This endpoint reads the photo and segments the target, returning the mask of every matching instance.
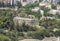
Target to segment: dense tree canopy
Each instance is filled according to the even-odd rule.
[[[57,36],[56,37],[60,36],[59,32],[60,34],[60,20],[52,19],[47,19],[46,16],[50,16],[50,17],[54,16],[56,18],[60,19],[60,15],[58,13],[55,15],[49,14],[48,12],[50,9],[46,7],[44,7],[44,6],[40,8],[40,9],[44,11],[44,15],[45,17],[41,20],[40,21],[41,15],[40,10],[36,11],[38,12],[31,11],[33,8],[38,6],[39,4],[39,2],[34,2],[36,3],[30,4],[30,3],[25,6],[22,7],[21,3],[19,2],[17,2],[18,10],[12,9],[14,8],[8,9],[0,9],[0,40],[3,41],[20,41],[18,40],[22,39],[26,38],[24,39],[28,38],[39,39],[43,39],[45,37]],[[26,23],[24,21],[22,25],[19,24],[15,25],[14,24],[13,18],[17,16],[27,18],[31,18],[34,19],[31,17],[35,17],[33,18],[38,20],[38,25],[36,22],[36,25],[32,26],[24,24]],[[53,8],[51,9],[56,9],[56,6],[54,5],[50,6]],[[0,7],[2,5],[0,2]],[[40,1],[41,1],[42,0],[40,0]],[[8,6],[9,6],[9,5],[8,4]],[[29,17],[29,15],[30,15],[30,16]]]

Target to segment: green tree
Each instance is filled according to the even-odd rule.
[[[60,14],[58,12],[54,15],[55,17],[56,18],[60,19]]]
[[[22,6],[21,2],[17,1],[17,4],[18,8],[21,8]]]
[[[24,6],[26,9],[29,8],[27,9],[32,8],[33,8],[37,6],[39,6],[39,2],[35,1],[37,2],[32,3],[34,4],[30,3]]]
[[[39,2],[42,2],[44,0],[39,0]]]
[[[44,39],[44,37],[50,37],[49,31],[45,30],[38,30],[34,32],[33,32],[30,34],[33,39]]]
[[[52,9],[57,9],[57,7],[53,4],[51,5]]]
[[[0,41],[10,41],[12,40],[8,37],[4,35],[0,34]]]

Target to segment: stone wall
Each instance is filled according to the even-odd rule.
[[[24,23],[27,25],[31,25],[31,26],[36,24],[37,20],[28,18],[16,17],[15,16],[13,20],[15,25],[18,25],[16,24],[21,25]]]
[[[60,41],[60,36],[58,40],[58,37],[46,37],[42,40],[34,39],[29,39],[19,40],[22,41]]]

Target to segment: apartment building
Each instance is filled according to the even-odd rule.
[[[7,4],[11,4],[9,5],[15,4],[15,1],[17,0],[0,0],[0,3],[4,3],[6,5]]]
[[[10,4],[13,5],[13,4],[17,4],[17,1],[19,0],[10,0]]]
[[[0,3],[8,4],[9,2],[10,5],[17,4],[17,1],[21,1],[22,5],[23,6],[24,6],[29,3],[34,3],[36,1],[40,2],[38,1],[40,0],[0,0]],[[43,0],[43,2],[47,1],[47,2],[55,4],[60,1],[60,0]]]
[[[0,3],[4,3],[6,5],[7,4],[14,5],[12,4],[17,4],[17,1],[20,1],[22,5],[23,6],[24,6],[29,3],[34,3],[36,1],[40,2],[38,1],[40,0],[0,0]]]
[[[0,0],[0,3],[4,3],[2,2],[6,3],[10,3],[10,0]]]

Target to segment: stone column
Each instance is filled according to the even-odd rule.
[[[59,38],[58,36],[57,41],[60,41],[60,37]]]

